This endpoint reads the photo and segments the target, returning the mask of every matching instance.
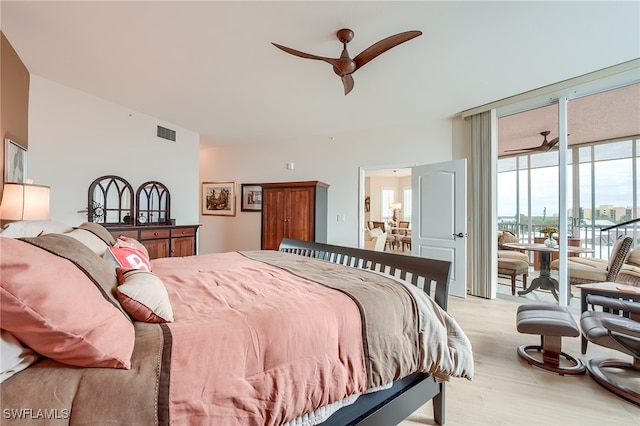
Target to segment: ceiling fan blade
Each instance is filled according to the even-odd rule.
[[[559,141],[559,138],[557,137],[555,138],[553,138],[548,144],[549,150],[553,149]]]
[[[323,57],[316,55],[310,54],[293,49],[275,43],[271,43],[276,47],[283,51],[298,57],[310,59],[319,60],[326,62],[334,66],[338,63],[338,59]]]
[[[352,76],[350,75],[346,75],[342,77],[342,81],[344,86],[345,94],[346,95],[353,89],[354,85],[354,81]]]
[[[370,61],[381,54],[398,45],[421,35],[422,31],[409,31],[390,36],[377,42],[366,49],[356,56],[354,59],[357,69],[363,66]]]
[[[539,150],[540,147],[532,147],[530,148],[514,149],[506,150],[503,152],[507,152],[524,151],[535,151]]]

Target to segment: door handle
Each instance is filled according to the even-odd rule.
[[[457,238],[463,238],[467,235],[461,232],[460,233],[454,234],[453,235],[454,239]]]

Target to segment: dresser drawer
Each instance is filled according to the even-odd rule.
[[[170,237],[170,230],[168,229],[157,229],[153,230],[141,230],[140,233],[140,239],[143,240],[153,239],[168,238]]]
[[[125,231],[111,231],[112,236],[117,239],[118,237],[122,236],[131,238],[136,239],[138,238],[138,231],[136,230],[129,230]]]
[[[171,230],[171,237],[175,238],[178,237],[184,237],[195,236],[195,229],[193,228],[176,228]]]

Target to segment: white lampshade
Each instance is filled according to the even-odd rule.
[[[49,204],[50,196],[50,187],[41,185],[14,183],[5,183],[2,195],[2,201],[0,205],[0,219],[4,222],[24,220],[50,220],[50,208]]]
[[[398,203],[390,203],[389,208],[394,210],[398,210],[401,209],[402,206],[401,203],[397,202]]]

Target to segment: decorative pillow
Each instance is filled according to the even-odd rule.
[[[105,258],[109,264],[128,269],[142,269],[150,272],[151,270],[150,260],[145,249],[144,251],[126,246],[119,246],[117,247],[109,247],[105,254]]]
[[[498,243],[498,247],[501,248],[503,244],[508,243],[518,243],[519,239],[516,235],[509,231],[502,231],[501,235],[499,236]]]
[[[631,249],[629,256],[627,260],[628,263],[638,266],[640,266],[640,248],[636,248],[632,250]]]
[[[147,248],[140,242],[136,239],[120,235],[118,238],[116,244],[119,247],[127,247],[141,251],[144,255],[145,258],[150,259]]]
[[[153,273],[137,269],[132,269],[116,268],[119,286],[116,290],[116,296],[126,311],[136,320],[151,323],[164,323],[173,321],[173,313],[168,294],[162,281]]]
[[[106,228],[99,224],[91,222],[84,222],[77,228],[86,230],[91,232],[104,241],[107,245],[112,246],[116,245],[116,241],[113,236]]]
[[[103,256],[107,250],[109,246],[105,241],[92,232],[85,229],[80,228],[76,228],[71,231],[64,234],[69,237],[73,238],[82,243],[99,256]]]
[[[23,221],[18,221],[7,223],[0,233],[1,236],[11,238],[36,237],[42,234],[57,233],[65,233],[70,231],[74,228],[66,224],[60,222],[43,220],[27,220]]]
[[[16,373],[23,370],[33,363],[39,358],[38,354],[29,348],[22,345],[18,339],[6,330],[1,330],[0,351],[1,355],[0,360],[1,365],[0,378],[0,384]]]
[[[368,237],[368,240],[371,240],[383,234],[384,232],[379,228],[373,228],[375,229],[368,230],[366,233]]]
[[[115,273],[102,259],[79,242],[65,235],[52,234],[23,240],[0,238],[0,271],[2,278],[0,285],[2,327],[36,352],[60,362],[81,367],[109,367],[129,369],[135,338],[133,326],[128,316],[121,308],[114,295],[117,284]]]

